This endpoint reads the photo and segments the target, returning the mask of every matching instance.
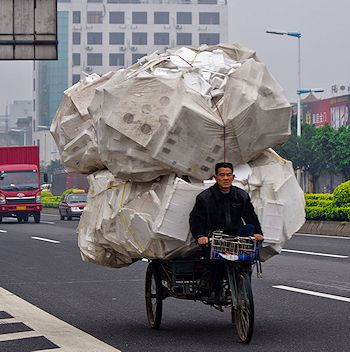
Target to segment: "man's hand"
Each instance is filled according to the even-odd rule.
[[[259,241],[263,241],[264,240],[264,236],[261,234],[254,234],[255,240]]]
[[[199,245],[206,245],[210,242],[209,241],[208,237],[204,236],[201,236],[197,238],[197,241]]]

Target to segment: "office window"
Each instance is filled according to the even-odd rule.
[[[73,32],[72,35],[72,44],[75,45],[79,45],[81,42],[81,33],[79,32]]]
[[[219,13],[213,12],[200,12],[199,15],[199,24],[217,25],[220,24],[220,18]]]
[[[132,24],[147,24],[147,12],[132,12]]]
[[[110,32],[109,35],[109,44],[115,44],[124,45],[125,43],[125,34],[120,32]]]
[[[103,44],[102,41],[102,32],[88,32],[87,35],[87,44]]]
[[[112,10],[109,14],[109,23],[112,24],[124,24],[125,22],[125,13],[123,12],[112,12]]]
[[[199,36],[199,45],[203,44],[214,45],[219,44],[220,40],[220,34],[218,33],[200,33]]]
[[[71,2],[71,0],[58,0],[58,3],[67,3]]]
[[[154,12],[154,24],[169,24],[169,12]]]
[[[137,63],[138,60],[143,57],[147,55],[148,54],[132,54],[132,64]]]
[[[132,44],[135,45],[147,45],[147,33],[143,32],[135,32],[133,33],[132,34]]]
[[[169,45],[169,33],[154,33],[154,45]]]
[[[72,14],[72,22],[78,24],[82,23],[81,22],[81,12],[79,11],[73,11]]]
[[[217,4],[217,0],[198,0],[198,4]]]
[[[124,66],[124,54],[118,54],[112,53],[114,54],[109,54],[109,65],[112,66]]]
[[[103,15],[101,11],[88,11],[87,14],[87,23],[90,24],[99,24],[103,23]]]
[[[87,65],[90,66],[102,66],[102,54],[98,53],[88,53],[87,56]]]
[[[192,13],[190,12],[177,12],[177,24],[192,24]]]
[[[73,85],[78,82],[80,81],[80,74],[73,74],[72,77],[72,85]]]
[[[192,45],[192,33],[177,33],[177,45]]]
[[[72,56],[72,62],[74,66],[80,66],[80,53],[73,53]]]
[[[86,2],[91,3],[101,3],[104,1],[102,0],[89,0]]]
[[[107,0],[107,3],[141,3],[141,0]]]

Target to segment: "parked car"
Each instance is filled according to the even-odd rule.
[[[80,217],[86,205],[87,201],[87,194],[85,193],[71,193],[66,195],[62,201],[59,206],[59,209],[60,219],[63,220],[67,217],[67,220],[72,220],[73,217]]]

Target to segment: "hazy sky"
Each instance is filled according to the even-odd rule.
[[[302,35],[301,42],[302,88],[322,88],[326,90],[320,97],[327,97],[331,95],[330,88],[332,84],[350,86],[350,22],[349,18],[350,0],[229,0],[229,41],[239,43],[256,51],[259,59],[267,65],[270,71],[284,89],[288,98],[292,101],[296,100],[296,90],[298,85],[297,74],[297,38],[265,34],[266,29],[275,29],[289,31],[300,31]],[[0,61],[0,114],[4,113],[6,104],[15,100],[32,99],[32,62],[12,62]]]

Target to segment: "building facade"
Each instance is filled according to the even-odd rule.
[[[228,40],[228,21],[227,17],[228,9],[227,0],[58,0],[58,61],[36,61],[34,69],[34,106],[33,141],[41,145],[46,141],[46,148],[54,148],[41,155],[44,164],[48,164],[53,159],[58,157],[57,149],[54,144],[48,143],[49,134],[48,129],[63,96],[63,91],[85,76],[94,72],[101,75],[109,71],[114,71],[124,67],[128,67],[142,57],[155,51],[162,52],[171,47],[191,46],[196,48],[202,44],[214,45]]]

